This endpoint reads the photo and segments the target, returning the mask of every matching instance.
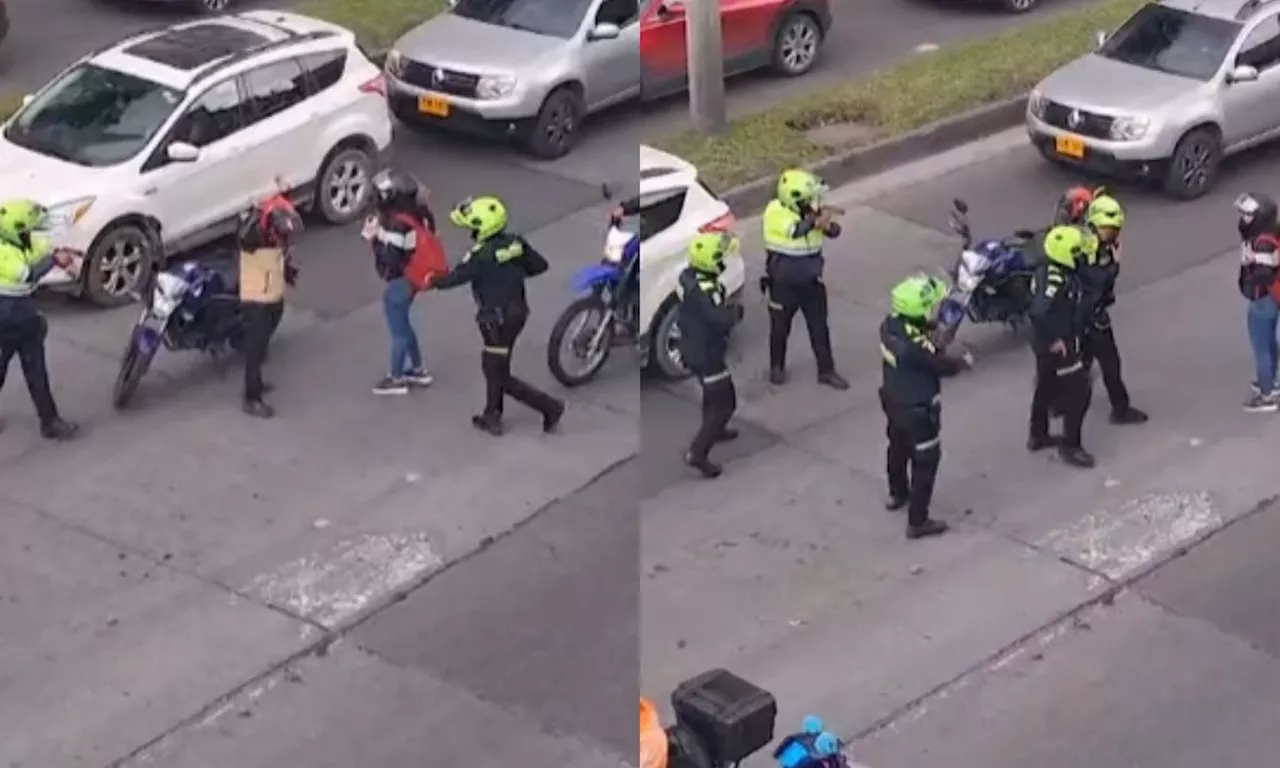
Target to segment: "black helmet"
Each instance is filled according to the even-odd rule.
[[[1239,215],[1238,229],[1242,239],[1251,240],[1262,234],[1275,234],[1280,223],[1276,201],[1266,194],[1250,192],[1241,195],[1234,201],[1234,207]]]
[[[396,169],[385,169],[376,174],[373,179],[373,185],[377,198],[378,209],[407,210],[416,206],[419,194],[422,187],[418,180],[410,174]]]

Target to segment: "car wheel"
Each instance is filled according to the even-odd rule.
[[[1201,197],[1211,190],[1215,182],[1222,157],[1221,139],[1217,131],[1207,128],[1192,130],[1180,140],[1170,159],[1163,186],[1166,194],[1176,199],[1191,200]]]
[[[555,90],[546,98],[534,122],[526,142],[529,152],[542,159],[556,159],[567,155],[577,143],[585,108],[582,97],[574,88],[563,87]]]
[[[364,211],[371,199],[372,180],[374,173],[374,160],[366,151],[353,147],[336,150],[325,162],[317,175],[316,195],[314,209],[326,223],[337,225],[343,225],[356,219]]]
[[[136,225],[124,224],[113,227],[99,236],[90,249],[83,265],[84,294],[92,304],[101,307],[116,307],[129,303],[149,280],[158,260],[155,252],[155,242],[148,232]]]
[[[794,13],[785,19],[778,31],[774,41],[773,66],[778,73],[788,77],[800,76],[811,70],[816,62],[823,39],[823,32],[815,19],[807,13]]]
[[[677,381],[687,378],[690,374],[683,361],[683,357],[679,347],[681,335],[678,322],[678,305],[676,301],[669,300],[654,321],[654,328],[650,347],[651,367],[663,378],[670,381]]]
[[[1011,13],[1024,13],[1030,11],[1038,5],[1039,0],[1001,0],[1001,4],[1005,10]]]

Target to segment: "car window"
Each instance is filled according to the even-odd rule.
[[[291,59],[267,65],[249,72],[244,76],[247,89],[247,104],[250,108],[251,122],[261,121],[278,114],[304,101],[306,97],[305,80],[301,67],[297,61]]]
[[[1207,82],[1216,75],[1242,27],[1239,23],[1180,10],[1157,4],[1145,5],[1098,49],[1098,55],[1135,66]]]
[[[325,90],[337,84],[344,74],[347,61],[347,54],[345,50],[323,52],[300,57],[301,66],[306,71],[309,83],[309,93],[314,94]]]
[[[1280,62],[1280,15],[1274,15],[1265,19],[1248,34],[1242,43],[1236,61],[1237,65],[1246,65],[1262,70],[1269,68]]]
[[[29,150],[89,167],[107,167],[127,161],[142,151],[166,124],[183,99],[180,92],[149,80],[88,64],[82,64],[70,70],[40,94],[10,122],[4,132],[5,139]]]
[[[595,20],[595,24],[613,24],[619,27],[625,27],[638,19],[640,13],[639,0],[604,0],[598,10]]]
[[[579,32],[593,0],[458,0],[450,12],[457,16],[508,28],[564,39],[571,39]]]
[[[640,235],[642,242],[668,229],[677,223],[682,213],[687,195],[687,191],[682,190],[674,193],[669,192],[665,193],[661,197],[647,198],[642,198],[639,216],[640,220]]]
[[[178,122],[172,134],[172,139],[203,148],[230,135],[238,130],[241,124],[240,110],[242,102],[238,81],[233,79],[215,85],[196,101]]]

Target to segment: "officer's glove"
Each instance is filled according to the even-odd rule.
[[[768,295],[772,285],[772,280],[767,276],[760,277],[758,282],[759,288],[762,294]]]
[[[836,239],[842,234],[842,228],[840,224],[836,222],[829,222],[824,229],[824,234],[829,238]]]
[[[286,262],[284,269],[284,278],[286,285],[292,287],[296,285],[299,274],[299,268],[291,262]]]

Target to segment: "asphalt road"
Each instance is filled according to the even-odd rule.
[[[1002,329],[965,329],[979,367],[944,388],[944,458],[934,513],[958,528],[940,541],[906,542],[900,517],[883,512],[883,421],[874,398],[880,370],[875,334],[891,284],[912,271],[937,269],[955,257],[955,239],[944,231],[950,198],[967,197],[977,232],[997,234],[1044,221],[1059,190],[1077,179],[1047,165],[1013,132],[834,193],[850,210],[844,239],[827,253],[837,359],[854,385],[846,395],[825,391],[812,381],[812,359],[797,329],[793,382],[776,389],[764,382],[763,310],[754,305],[734,350],[746,439],[724,451],[729,470],[715,483],[688,479],[648,497],[642,505],[642,689],[661,700],[678,680],[712,666],[725,666],[775,692],[781,704],[781,732],[815,711],[840,733],[854,737],[854,759],[872,768],[1018,768],[1255,766],[1267,763],[1280,745],[1272,687],[1280,675],[1280,633],[1271,586],[1277,562],[1267,543],[1280,521],[1271,455],[1280,443],[1272,419],[1241,412],[1251,372],[1241,301],[1234,287],[1236,238],[1230,200],[1243,189],[1271,190],[1280,152],[1256,152],[1232,164],[1216,192],[1200,202],[1177,204],[1123,185],[1119,189],[1129,214],[1116,327],[1135,404],[1151,411],[1152,422],[1136,429],[1108,426],[1106,397],[1098,383],[1084,439],[1101,463],[1086,473],[1022,450],[1032,365],[1025,348]],[[692,403],[694,392],[680,387],[644,396],[643,458],[651,472],[675,473],[674,457],[690,430],[686,415],[665,422],[647,407],[655,396]]]

